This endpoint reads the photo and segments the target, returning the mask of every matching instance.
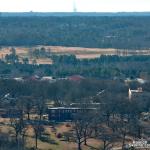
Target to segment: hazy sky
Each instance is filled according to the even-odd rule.
[[[132,11],[150,11],[150,0],[0,0],[0,12],[9,12],[7,11],[16,12],[22,11],[24,12],[29,11],[48,12],[69,12],[73,11],[73,1],[77,1],[74,3],[76,3],[77,11],[82,12],[113,12]]]

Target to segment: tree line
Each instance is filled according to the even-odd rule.
[[[49,65],[37,65],[35,61],[33,64],[29,64],[29,59],[27,58],[23,58],[22,62],[19,61],[19,58],[13,50],[12,48],[12,53],[8,55],[8,53],[5,57],[5,60],[1,60],[0,63],[0,73],[1,77],[5,77],[28,76],[38,75],[39,76],[52,76],[57,78],[70,76],[73,75],[78,74],[87,77],[99,78],[108,79],[118,78],[123,79],[130,77],[131,78],[138,78],[143,77],[143,78],[148,80],[150,76],[150,71],[148,66],[150,65],[150,56],[116,56],[118,55],[110,56],[105,56],[103,55],[98,58],[92,59],[82,59],[84,60],[77,59],[75,55],[59,55],[61,56],[54,55],[49,52],[45,52],[45,48],[40,50],[38,49],[32,52],[32,56],[36,57],[37,58],[41,57],[48,58],[53,61],[53,64]]]

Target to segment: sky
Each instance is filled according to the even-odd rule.
[[[71,12],[74,10],[74,6],[76,6],[77,11],[80,12],[137,12],[150,11],[150,0],[0,0],[0,12],[27,12],[31,11],[36,12]]]

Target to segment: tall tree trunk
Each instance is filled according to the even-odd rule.
[[[81,142],[79,138],[77,141],[78,145],[78,150],[82,150],[81,146]]]
[[[38,143],[37,142],[38,138],[36,134],[35,139],[35,147],[37,150],[37,145]]]
[[[40,113],[40,122],[42,119],[42,113]]]
[[[104,143],[103,149],[106,150],[106,141],[103,141]]]
[[[107,124],[109,128],[110,125],[110,114],[107,114]]]
[[[126,134],[124,132],[123,137],[122,146],[122,150],[124,149],[125,142],[125,138]]]
[[[84,135],[84,145],[87,145],[87,134],[85,130]]]
[[[82,150],[81,147],[81,142],[78,142],[78,150]]]
[[[140,127],[138,127],[138,137],[140,140],[142,132],[142,128]]]
[[[25,149],[25,145],[26,141],[25,142],[26,138],[25,139],[26,135],[24,133],[22,136],[22,142],[23,150]]]
[[[30,113],[29,112],[27,113],[28,117],[27,115],[29,121],[30,119]]]
[[[18,145],[18,133],[16,131],[15,140],[16,138],[16,142]]]
[[[85,137],[84,141],[84,145],[87,145],[87,138]]]

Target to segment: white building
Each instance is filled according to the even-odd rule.
[[[142,87],[138,87],[140,88],[137,88],[137,90],[132,90],[129,88],[128,92],[128,96],[129,100],[131,100],[134,94],[138,93],[142,93],[143,92]]]

